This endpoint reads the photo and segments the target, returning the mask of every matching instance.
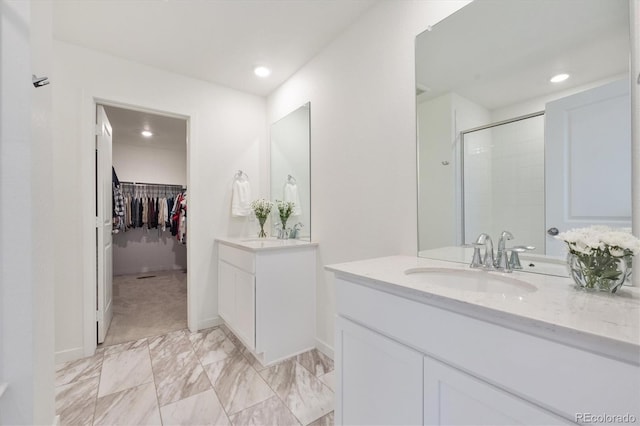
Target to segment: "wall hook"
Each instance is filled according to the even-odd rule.
[[[50,84],[49,80],[48,82],[48,77],[44,76],[45,77],[38,77],[34,74],[32,74],[32,84],[37,88],[46,85]]]

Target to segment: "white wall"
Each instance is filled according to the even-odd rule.
[[[429,101],[422,102],[417,105],[418,146],[419,165],[418,174],[419,178],[418,199],[418,229],[419,233],[418,246],[420,250],[432,249],[439,247],[455,245],[456,208],[455,191],[456,154],[455,134],[453,126],[453,110],[451,94],[445,94]],[[448,161],[448,165],[441,164]]]
[[[451,91],[434,99],[420,102],[417,106],[419,152],[419,188],[418,205],[419,249],[423,250],[462,244],[461,191],[460,132],[489,123],[490,114],[488,110]],[[465,224],[467,242],[477,236],[478,223],[486,224],[491,218],[491,166],[489,152],[490,138],[475,136],[466,140],[465,161],[465,170],[473,169],[472,178],[465,174],[465,211],[474,211],[474,215],[468,215]]]
[[[51,211],[53,199],[51,189],[52,172],[51,153],[51,86],[34,89],[31,83],[31,74],[51,76],[51,2],[3,1],[0,6],[0,124],[0,383],[7,382],[9,387],[0,398],[0,424],[52,424],[54,419],[53,372],[53,283],[52,230]]]
[[[165,149],[150,147],[144,147],[120,143],[116,142],[117,133],[114,133],[113,157],[112,162],[120,181],[135,182],[143,182],[182,185],[187,185],[187,173],[186,169],[187,161],[186,139],[183,150]]]
[[[629,78],[628,74],[621,74],[615,75],[580,86],[565,90],[560,90],[554,93],[548,95],[530,99],[526,101],[496,109],[491,111],[491,122],[497,122],[545,110],[545,104],[552,101],[597,87],[615,81]]]
[[[245,170],[252,178],[256,195],[269,193],[265,181],[266,171],[260,164],[266,164],[265,145],[266,139],[265,102],[262,98],[145,66],[61,42],[55,41],[54,46],[54,162],[54,193],[57,201],[53,216],[56,239],[55,299],[56,303],[55,343],[57,360],[71,359],[88,353],[93,348],[91,329],[84,335],[83,322],[91,322],[91,308],[83,312],[85,298],[91,299],[91,292],[83,283],[92,281],[96,273],[84,266],[94,263],[91,230],[93,198],[92,183],[93,169],[92,138],[93,98],[175,114],[189,118],[188,174],[189,204],[188,271],[190,312],[189,323],[197,328],[213,325],[217,320],[217,274],[214,249],[214,237],[222,235],[247,235],[255,229],[255,223],[230,218],[231,182],[237,169]]]
[[[480,229],[479,224],[491,222],[493,215],[491,204],[492,187],[491,180],[491,164],[489,152],[491,141],[487,135],[481,137],[476,134],[473,138],[476,146],[469,146],[466,139],[464,149],[465,161],[464,165],[465,171],[464,194],[465,198],[464,211],[466,212],[464,242],[461,236],[455,240],[459,244],[473,242],[481,232],[488,232]],[[462,166],[459,161],[461,147],[461,136],[460,132],[481,126],[490,122],[490,112],[483,107],[455,93],[451,93],[455,119],[455,127],[454,132],[456,139],[457,156],[455,161],[457,178],[456,183],[449,188],[452,191],[456,191],[457,205],[457,211],[462,210],[462,194],[461,187]],[[483,161],[476,164],[482,172],[469,179],[469,173],[467,173],[467,160],[472,156]],[[456,230],[461,235],[462,224],[462,218],[460,213],[456,213],[460,218]],[[475,215],[468,212],[476,210]]]
[[[330,350],[333,345],[335,303],[332,274],[324,272],[323,266],[332,263],[403,253],[416,255],[417,251],[416,186],[416,120],[414,62],[414,40],[416,35],[468,2],[433,2],[385,1],[375,6],[278,89],[268,97],[268,115],[270,124],[305,102],[311,101],[312,238],[319,243],[319,265],[317,287],[317,333],[319,344]]]
[[[632,212],[633,232],[635,236],[640,237],[640,171],[638,170],[640,163],[640,0],[630,0],[630,15],[632,16],[630,28],[631,36],[631,51],[632,51],[630,67],[632,76],[631,81],[635,80],[636,84],[631,84],[632,137]],[[632,274],[633,286],[640,287],[640,274]]]

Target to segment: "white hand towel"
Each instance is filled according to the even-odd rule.
[[[251,199],[251,190],[249,181],[245,180],[235,179],[232,188],[232,216],[239,217],[250,216],[252,212],[250,207]]]
[[[287,182],[284,188],[284,202],[294,202],[294,207],[292,212],[292,216],[299,216],[302,214],[300,200],[298,193],[298,189],[296,184],[291,183]]]

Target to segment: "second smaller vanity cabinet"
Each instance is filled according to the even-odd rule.
[[[227,325],[257,357],[264,366],[315,347],[315,300],[316,244],[297,240],[254,240],[247,242],[229,239],[218,239],[218,312]]]
[[[233,328],[236,333],[251,349],[255,349],[255,275],[248,271],[243,270],[231,263],[221,260],[219,263],[219,315],[229,324],[233,324]],[[221,255],[221,259],[227,258]]]

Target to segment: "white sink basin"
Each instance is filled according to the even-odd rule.
[[[533,285],[524,281],[508,276],[503,273],[489,272],[481,270],[470,269],[466,270],[462,269],[427,267],[421,268],[414,268],[406,270],[405,273],[414,283],[426,283],[433,285],[478,292],[520,296],[537,291],[537,288]]]

